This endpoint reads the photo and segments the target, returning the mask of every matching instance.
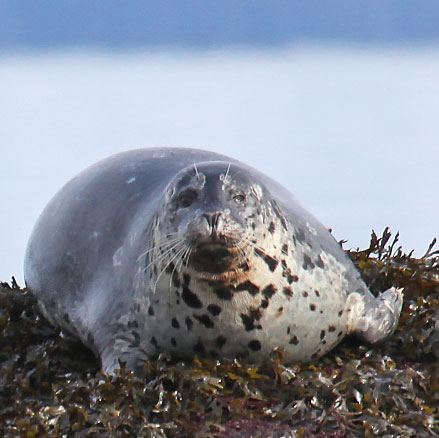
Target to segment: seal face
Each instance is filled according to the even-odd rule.
[[[76,334],[96,352],[106,372],[112,372],[123,359],[131,369],[137,369],[147,359],[165,350],[178,357],[190,358],[196,355],[232,360],[238,358],[253,362],[264,361],[273,349],[281,348],[287,361],[306,361],[316,359],[335,346],[346,334],[355,333],[373,343],[392,333],[397,324],[402,303],[401,291],[391,289],[377,298],[368,291],[351,262],[329,232],[298,204],[285,189],[264,175],[235,160],[214,153],[189,149],[162,149],[133,150],[110,158],[88,169],[62,189],[46,208],[36,226],[28,246],[25,265],[26,285],[37,297],[45,315],[54,323]]]

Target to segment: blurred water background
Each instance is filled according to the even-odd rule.
[[[366,247],[372,228],[379,233],[387,226],[401,233],[402,248],[421,256],[433,237],[439,236],[439,2],[415,0],[353,2],[340,0],[328,2],[266,1],[133,1],[128,5],[120,0],[62,2],[51,0],[3,0],[0,4],[0,246],[0,281],[7,281],[13,274],[22,284],[22,262],[25,246],[35,220],[53,194],[68,180],[88,165],[113,153],[138,147],[175,146],[204,148],[231,155],[267,173],[289,188],[299,201],[333,232],[336,238],[347,240],[346,248]]]

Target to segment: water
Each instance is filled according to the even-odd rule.
[[[22,283],[22,261],[26,242],[36,218],[53,194],[69,179],[90,164],[113,153],[133,148],[159,146],[183,146],[210,149],[236,157],[269,174],[289,188],[302,203],[340,239],[348,240],[346,247],[364,247],[368,242],[371,230],[382,231],[385,226],[400,232],[403,248],[421,255],[433,237],[439,235],[439,122],[439,52],[437,47],[380,48],[344,47],[308,47],[304,46],[265,51],[191,52],[118,52],[23,53],[0,56],[0,200],[2,207],[0,218],[0,280],[7,281],[13,274]]]

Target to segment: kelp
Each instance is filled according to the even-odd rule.
[[[371,290],[376,294],[392,286],[404,289],[404,304],[399,326],[395,334],[380,344],[372,346],[361,344],[357,339],[347,339],[321,360],[308,364],[285,364],[281,351],[274,351],[264,364],[257,367],[239,362],[227,363],[196,358],[192,362],[176,361],[164,355],[145,364],[145,377],[138,378],[124,368],[115,376],[106,376],[100,371],[98,362],[88,350],[75,340],[53,327],[38,314],[34,297],[14,282],[0,284],[0,437],[145,437],[152,438],[185,437],[316,437],[320,438],[367,437],[431,437],[439,434],[439,253],[434,240],[423,257],[415,258],[412,253],[405,254],[398,244],[398,235],[393,237],[387,228],[380,238],[373,232],[368,249],[348,252]]]

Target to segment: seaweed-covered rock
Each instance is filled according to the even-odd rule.
[[[282,351],[274,352],[267,364],[258,368],[236,362],[232,364],[196,359],[191,362],[176,362],[165,356],[146,364],[146,378],[139,379],[123,368],[117,376],[110,377],[103,374],[94,356],[78,342],[54,328],[37,313],[35,299],[13,281],[12,285],[1,283],[0,291],[0,437],[141,437],[157,438],[172,437],[333,437],[428,437],[439,435],[439,364],[438,360],[439,330],[439,252],[434,250],[434,240],[424,257],[417,259],[397,248],[398,234],[392,239],[387,229],[379,239],[373,232],[369,248],[350,252],[351,259],[355,262],[372,291],[378,292],[392,286],[404,288],[404,306],[399,326],[395,334],[383,343],[371,347],[349,338],[319,362],[289,366],[282,361]]]

